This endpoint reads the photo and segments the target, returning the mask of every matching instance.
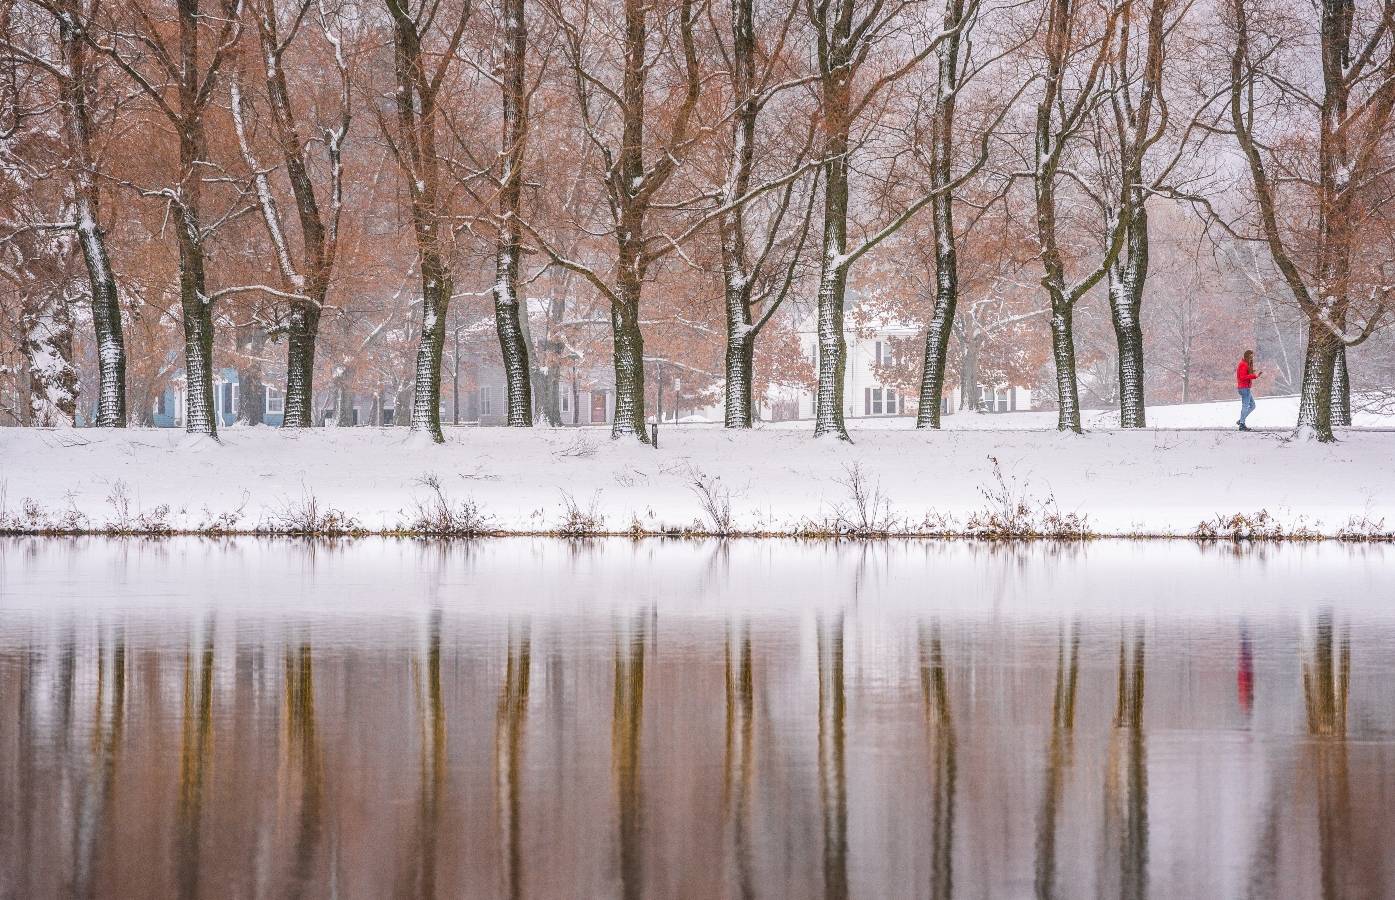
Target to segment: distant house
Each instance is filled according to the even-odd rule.
[[[239,381],[236,371],[231,368],[223,368],[215,371],[213,380],[215,417],[219,427],[226,427],[236,423],[242,400]],[[186,380],[182,371],[172,379],[170,385],[155,398],[152,420],[157,427],[183,427],[186,407]],[[264,423],[270,426],[280,426],[284,414],[284,391],[277,385],[265,384],[263,393]]]
[[[918,346],[924,339],[924,328],[886,320],[877,320],[858,328],[845,329],[846,353],[844,392],[844,418],[913,417],[918,413],[919,393],[883,383],[877,373],[878,367],[895,366],[897,347]],[[1032,409],[1032,393],[1029,388],[1004,384],[979,384],[978,389],[979,411],[994,413]],[[797,329],[801,346],[816,372],[818,355],[816,320],[811,317]],[[945,384],[940,400],[942,414],[953,414],[963,409],[959,385]],[[798,391],[798,418],[814,418],[815,393],[808,390]]]

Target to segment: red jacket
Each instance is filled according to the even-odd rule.
[[[1247,364],[1243,358],[1239,364],[1236,371],[1236,377],[1237,387],[1241,389],[1246,389],[1251,388],[1252,384],[1256,380],[1256,376]]]

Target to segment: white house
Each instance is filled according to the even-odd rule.
[[[883,384],[877,373],[877,367],[896,364],[894,353],[911,346],[919,357],[924,336],[923,327],[882,319],[875,319],[859,327],[845,327],[846,359],[844,393],[844,418],[914,417],[918,410],[918,392]],[[1032,409],[1032,391],[1026,387],[1001,384],[978,386],[979,411],[994,413]],[[811,317],[801,324],[798,333],[802,350],[817,370],[818,350],[816,320]],[[959,386],[946,383],[940,400],[942,414],[954,414],[962,409]],[[798,418],[814,418],[815,394],[805,390],[798,393]],[[919,371],[919,359],[911,368]]]

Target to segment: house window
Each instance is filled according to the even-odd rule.
[[[901,411],[902,399],[893,388],[864,388],[864,415],[870,416],[891,415],[898,415]]]
[[[238,415],[240,408],[240,383],[234,381],[230,386],[230,396],[229,409],[232,415]]]
[[[491,386],[481,386],[479,389],[481,415],[493,415],[493,391]]]
[[[169,415],[169,404],[167,392],[162,391],[157,395],[155,405],[155,414],[161,416],[165,416]]]
[[[570,412],[571,408],[571,398],[569,392],[564,391],[560,391],[560,410],[563,412]]]
[[[270,415],[284,415],[285,398],[284,393],[269,385],[265,385],[264,390],[265,399],[264,410],[265,414]]]

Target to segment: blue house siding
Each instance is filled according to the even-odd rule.
[[[224,368],[217,371],[214,378],[214,397],[216,418],[220,427],[228,427],[235,423],[237,417],[234,411],[234,387],[238,382],[236,371],[231,368]],[[175,386],[169,386],[156,400],[151,420],[158,427],[179,427],[183,420],[182,397],[180,390]],[[268,396],[264,395],[261,399],[264,404],[278,406],[284,410],[284,399],[279,388],[268,384],[266,391],[273,403],[267,404]],[[280,427],[284,418],[284,411],[264,412],[263,421],[267,426]]]

